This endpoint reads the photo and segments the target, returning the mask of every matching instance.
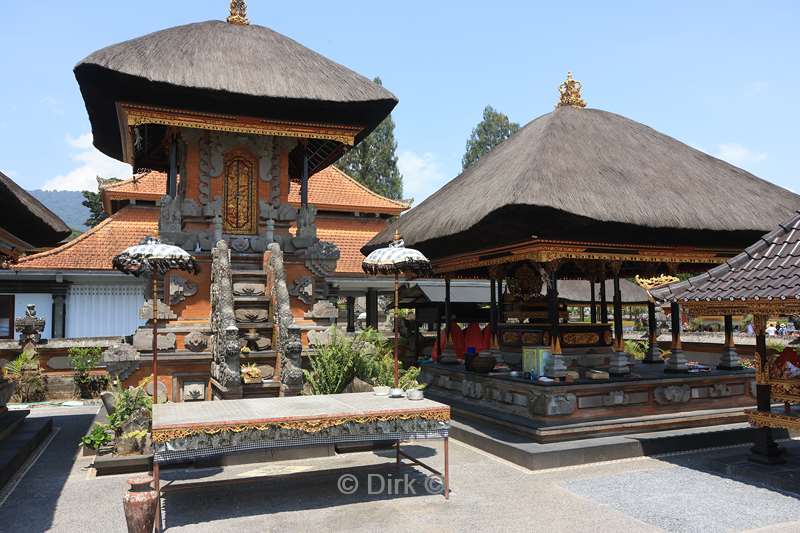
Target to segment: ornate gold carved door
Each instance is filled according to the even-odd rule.
[[[239,234],[257,234],[257,210],[258,200],[255,161],[241,154],[234,154],[230,158],[226,158],[224,168],[224,204],[223,229],[226,233]]]

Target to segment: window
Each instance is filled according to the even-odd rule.
[[[15,300],[14,295],[0,295],[0,339],[14,339],[14,314]]]

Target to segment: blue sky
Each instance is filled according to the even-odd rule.
[[[406,179],[406,196],[420,200],[459,173],[466,139],[488,103],[522,124],[552,110],[557,98],[557,88],[570,69],[584,85],[584,98],[590,106],[622,114],[793,190],[800,191],[800,104],[800,1],[617,2],[407,1],[302,2],[249,0],[250,21],[270,27],[367,76],[378,76],[401,100],[394,113],[401,168]],[[130,169],[103,156],[90,147],[90,127],[71,69],[79,60],[98,48],[170,26],[227,16],[228,0],[140,0],[133,2],[38,0],[2,3],[0,110],[0,169],[27,188],[83,188],[92,184],[94,174],[125,176]]]

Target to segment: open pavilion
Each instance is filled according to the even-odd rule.
[[[578,82],[569,75],[560,88],[561,97],[554,111],[537,118],[391,225],[362,249],[363,254],[388,242],[395,231],[431,259],[435,276],[446,279],[488,279],[495,288],[490,322],[498,346],[497,357],[516,366],[522,346],[548,348],[552,356],[544,372],[552,380],[544,383],[505,374],[480,375],[456,365],[427,365],[423,372],[437,397],[461,404],[463,412],[480,412],[487,417],[510,416],[517,425],[548,426],[703,410],[731,409],[731,420],[743,420],[742,407],[754,404],[752,371],[731,364],[727,354],[721,354],[720,368],[693,369],[681,347],[679,313],[673,313],[673,347],[665,362],[655,344],[655,320],[650,320],[651,348],[643,363],[632,363],[624,351],[620,280],[637,276],[647,288],[678,274],[699,272],[726,262],[800,206],[799,196],[627,118],[601,110],[585,108]],[[600,288],[600,314],[589,324],[570,324],[558,310],[560,280],[582,280]],[[609,278],[613,283],[613,323],[604,311],[607,296],[602,289]],[[458,321],[446,304],[444,324]],[[707,418],[703,424],[720,423],[720,419]]]

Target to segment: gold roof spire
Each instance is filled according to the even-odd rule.
[[[560,95],[560,99],[556,107],[566,106],[581,107],[586,107],[586,103],[581,96],[581,90],[582,86],[581,82],[573,79],[572,72],[568,72],[565,82],[560,85],[559,89]]]
[[[247,17],[247,8],[245,0],[231,0],[230,5],[230,13],[226,21],[231,24],[242,25],[249,25],[249,21]]]

